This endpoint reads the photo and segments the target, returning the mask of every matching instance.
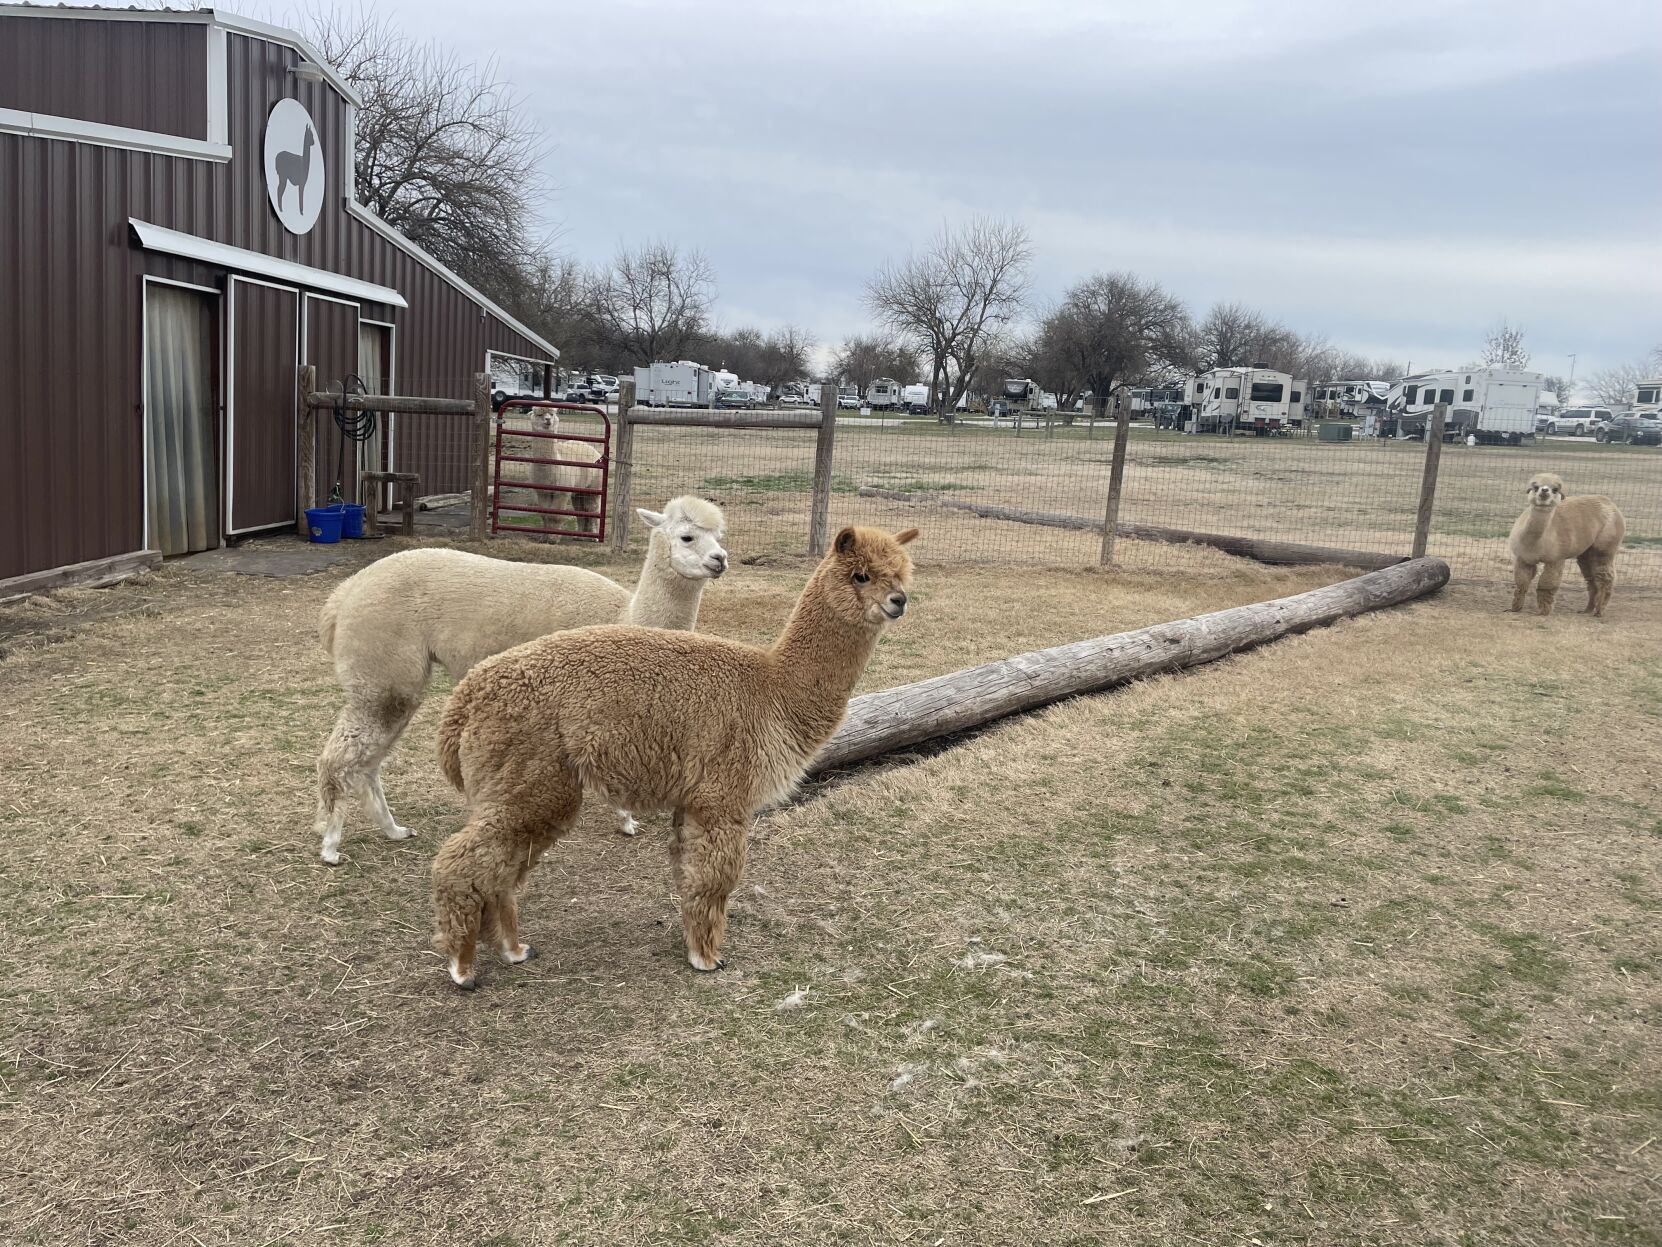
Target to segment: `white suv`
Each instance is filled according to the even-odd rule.
[[[1544,432],[1548,435],[1561,435],[1580,436],[1593,434],[1599,425],[1610,420],[1611,412],[1608,407],[1565,407],[1545,422]]]

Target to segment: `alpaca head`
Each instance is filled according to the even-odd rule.
[[[823,583],[837,612],[879,629],[905,613],[912,568],[910,558],[902,547],[919,536],[915,528],[893,535],[874,528],[846,527],[839,532],[822,566]]]
[[[1560,477],[1551,473],[1537,473],[1525,488],[1531,505],[1537,508],[1553,509],[1564,500],[1564,487]]]
[[[695,580],[720,577],[727,569],[728,555],[720,543],[725,531],[725,518],[719,506],[705,499],[690,495],[673,498],[661,513],[639,508],[636,513],[653,530],[650,539],[655,546],[661,544],[674,571],[686,579]]]

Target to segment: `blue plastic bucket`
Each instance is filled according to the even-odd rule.
[[[338,543],[341,539],[343,512],[337,505],[327,507],[308,508],[306,512],[310,540],[315,543],[329,544]]]
[[[343,515],[341,533],[343,537],[350,539],[361,539],[364,535],[365,506],[360,504],[342,504],[342,511]]]

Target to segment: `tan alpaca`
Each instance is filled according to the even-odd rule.
[[[456,681],[482,659],[556,630],[616,622],[690,631],[696,627],[703,588],[727,568],[727,555],[720,543],[726,522],[720,508],[703,498],[683,496],[670,500],[663,513],[638,511],[651,530],[645,562],[633,594],[597,572],[571,566],[519,563],[451,549],[421,549],[391,554],[344,581],[330,596],[320,616],[320,635],[347,700],[317,762],[319,793],[316,820],[322,861],[338,865],[349,794],[358,793],[385,837],[398,841],[414,833],[394,821],[380,782],[380,766],[420,706],[436,662]],[[625,812],[621,830],[634,835],[634,822]]]
[[[809,580],[780,639],[765,649],[707,636],[616,626],[586,628],[541,638],[483,662],[456,688],[439,732],[444,774],[468,797],[469,822],[442,846],[432,867],[437,941],[457,985],[471,989],[480,934],[494,939],[504,960],[513,965],[534,954],[519,938],[515,893],[542,854],[573,827],[586,788],[637,811],[673,810],[672,866],[681,901],[688,960],[699,971],[719,969],[728,898],[743,869],[749,826],[758,808],[786,796],[846,714],[847,703],[886,624],[904,614],[912,565],[902,546],[917,536],[915,528],[893,537],[872,528],[845,528]]]
[[[1536,592],[1538,615],[1550,615],[1563,575],[1565,559],[1576,558],[1589,591],[1585,612],[1601,617],[1613,591],[1615,560],[1625,532],[1625,519],[1608,497],[1593,495],[1565,498],[1562,480],[1556,474],[1540,473],[1532,477],[1526,489],[1530,503],[1511,529],[1509,545],[1514,561],[1515,588],[1510,611],[1520,611],[1538,567],[1541,575]]]

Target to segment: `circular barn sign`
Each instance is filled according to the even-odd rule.
[[[298,100],[286,98],[277,102],[269,115],[264,138],[264,170],[268,196],[278,218],[290,233],[305,234],[313,228],[319,216],[325,193],[325,162],[317,130],[304,106]]]

